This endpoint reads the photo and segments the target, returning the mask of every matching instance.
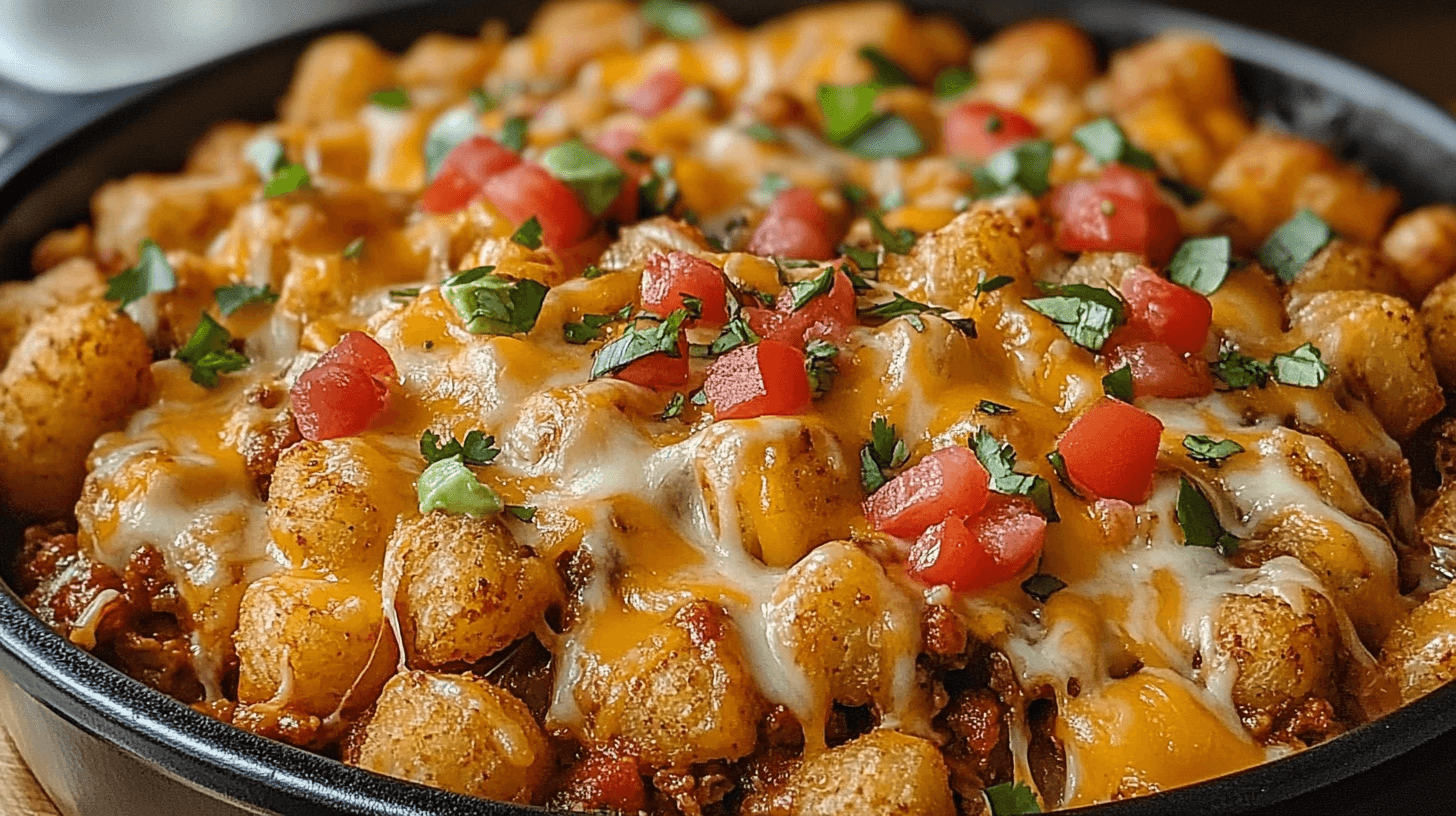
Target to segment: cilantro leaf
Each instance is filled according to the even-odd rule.
[[[880,214],[871,212],[867,217],[870,223],[872,236],[882,244],[886,252],[903,255],[908,254],[915,244],[917,237],[916,233],[908,227],[903,227],[893,230],[889,229],[885,224]]]
[[[1067,470],[1064,456],[1058,450],[1054,450],[1045,455],[1059,481],[1068,492],[1079,499],[1084,497],[1081,492],[1072,481]]]
[[[1106,395],[1125,402],[1131,403],[1134,397],[1133,378],[1130,364],[1125,364],[1103,377],[1101,381]]]
[[[945,308],[932,306],[911,300],[895,291],[892,300],[859,309],[859,314],[862,318],[886,320],[901,316],[912,316],[926,313],[939,315],[949,311]]]
[[[108,286],[104,296],[106,300],[119,302],[122,308],[155,292],[172,292],[177,286],[176,274],[159,245],[147,237],[140,242],[137,264],[108,279]]]
[[[537,512],[537,508],[533,506],[511,505],[506,505],[504,509],[507,513],[521,521],[526,522],[533,522]]]
[[[507,335],[529,332],[536,324],[548,287],[534,280],[513,278],[494,274],[494,267],[487,266],[466,271],[446,279],[441,286],[441,293],[465,322],[467,330],[474,334]]]
[[[1218,360],[1210,365],[1210,372],[1232,389],[1240,389],[1256,385],[1261,388],[1267,386],[1270,370],[1268,365],[1236,350],[1226,350],[1220,356]]]
[[[717,356],[743,345],[750,345],[756,343],[761,339],[751,327],[746,318],[739,314],[734,317],[725,325],[720,334],[709,347],[708,353],[713,356]]]
[[[606,272],[601,267],[596,264],[590,264],[585,267],[582,273],[582,277],[589,280],[601,277]]]
[[[264,198],[269,199],[277,198],[294,192],[300,189],[307,189],[312,186],[310,173],[304,165],[296,163],[285,163],[281,164],[264,186]]]
[[[681,199],[681,189],[674,175],[675,166],[671,157],[663,155],[652,159],[649,172],[640,179],[639,194],[639,209],[647,215],[660,215],[669,213]]]
[[[970,440],[970,446],[991,477],[991,488],[997,492],[1007,495],[1024,495],[1031,499],[1048,521],[1055,522],[1060,520],[1053,503],[1049,485],[1043,477],[1015,472],[1017,458],[1015,450],[1009,443],[1001,442],[983,427]]]
[[[836,270],[832,267],[825,267],[821,273],[812,278],[791,283],[786,287],[792,296],[791,311],[798,311],[815,298],[831,291],[834,283]]]
[[[416,483],[419,512],[426,513],[438,509],[453,514],[463,514],[475,517],[489,516],[502,511],[503,504],[498,494],[488,486],[481,483],[459,457],[448,457],[432,463],[421,474]]]
[[[939,99],[952,99],[966,92],[976,84],[976,78],[969,68],[958,66],[943,69],[935,78],[933,84],[933,92]]]
[[[1024,814],[1038,814],[1042,812],[1035,795],[1025,784],[1017,783],[1003,783],[989,787],[983,791],[991,816],[1024,816]]]
[[[640,12],[647,23],[669,38],[681,40],[695,40],[707,35],[710,29],[709,20],[704,10],[696,4],[679,0],[647,0],[640,8]]]
[[[839,85],[821,84],[816,91],[816,99],[825,122],[825,136],[829,141],[843,145],[868,128],[877,116],[874,106],[876,88],[867,82],[853,85]]]
[[[624,320],[631,314],[632,304],[627,304],[615,313],[607,314],[584,314],[580,322],[568,322],[563,325],[563,333],[567,342],[580,345],[601,338],[605,335],[604,327],[615,320]]]
[[[1002,275],[980,280],[974,290],[974,296],[978,297],[983,294],[988,294],[1006,286],[1014,282],[1013,277]]]
[[[532,250],[539,249],[542,245],[542,228],[538,217],[533,215],[516,229],[510,238],[512,242]]]
[[[1159,185],[1170,193],[1185,206],[1192,206],[1202,201],[1205,196],[1203,192],[1197,188],[1170,177],[1163,176],[1158,179]]]
[[[889,424],[885,417],[877,416],[871,422],[871,439],[861,448],[861,481],[863,490],[867,495],[873,493],[885,484],[887,480],[885,471],[901,468],[908,459],[909,451],[904,441],[898,438],[896,426]]]
[[[515,116],[507,119],[504,123],[499,140],[500,144],[513,151],[518,153],[525,149],[527,134],[527,118],[522,116]]]
[[[344,259],[354,261],[359,260],[362,256],[365,244],[365,238],[361,236],[353,239],[345,246],[342,252]]]
[[[1027,306],[1053,320],[1074,343],[1092,351],[1100,351],[1113,330],[1125,321],[1124,307],[1120,298],[1109,290],[1082,284],[1051,287],[1052,296],[1024,301]]]
[[[908,158],[924,153],[926,147],[924,140],[912,123],[898,114],[887,113],[878,117],[865,129],[843,146],[851,152],[865,159]]]
[[[974,172],[976,183],[976,196],[982,198],[1015,191],[1023,191],[1033,196],[1041,196],[1051,188],[1048,176],[1055,146],[1048,140],[1030,140],[1002,150],[990,157],[985,164]]]
[[[501,100],[497,97],[480,88],[474,88],[469,93],[469,97],[477,113],[483,114],[496,109],[500,106]]]
[[[678,357],[680,353],[679,342],[683,323],[689,318],[686,309],[675,309],[664,321],[652,323],[649,327],[631,326],[621,335],[599,349],[594,356],[590,378],[594,379],[617,372],[633,362],[656,353],[663,353],[670,357]]]
[[[858,55],[869,63],[873,70],[873,77],[871,82],[883,88],[915,85],[915,80],[906,70],[878,48],[870,45],[863,45],[858,50]]]
[[[176,354],[177,359],[189,365],[193,382],[208,388],[217,387],[219,374],[234,372],[247,367],[250,362],[248,357],[230,348],[231,334],[204,311],[196,329],[187,342]]]
[[[409,108],[411,103],[408,93],[402,88],[396,88],[381,90],[369,94],[368,101],[375,106],[391,110],[405,110]]]
[[[988,400],[982,400],[976,405],[975,411],[989,415],[996,415],[1013,413],[1014,409],[1008,406]]]
[[[586,146],[582,141],[575,139],[553,146],[540,157],[539,164],[554,177],[571,187],[587,210],[594,216],[599,216],[611,206],[620,193],[626,180],[625,173],[611,160]]]
[[[1296,215],[1274,230],[1259,251],[1257,257],[1261,264],[1275,272],[1279,279],[1286,283],[1292,282],[1306,263],[1310,260],[1334,238],[1334,231],[1324,220],[1308,209],[1302,209]]]
[[[1229,457],[1245,450],[1239,443],[1226,439],[1220,440],[1204,435],[1186,435],[1182,441],[1183,446],[1191,459],[1211,467],[1217,468]]]
[[[419,444],[420,454],[428,464],[454,457],[461,457],[466,464],[486,465],[496,458],[501,452],[495,445],[495,438],[477,430],[468,431],[462,443],[450,436],[444,445],[440,445],[440,437],[432,431],[427,430],[422,434]]]
[[[214,296],[220,311],[224,316],[229,316],[246,306],[257,303],[272,303],[278,300],[279,294],[275,292],[266,284],[259,286],[253,286],[246,284],[240,283],[214,289]]]
[[[822,396],[831,388],[838,370],[834,362],[839,353],[838,347],[824,340],[818,339],[809,342],[804,349],[805,365],[812,393],[817,397]]]
[[[1112,119],[1104,117],[1077,128],[1073,133],[1073,139],[1102,164],[1118,162],[1146,170],[1156,170],[1156,164],[1151,155],[1131,143],[1124,132]]]
[[[1024,593],[1041,603],[1045,603],[1053,594],[1065,588],[1067,584],[1060,579],[1052,575],[1044,573],[1036,573],[1022,582],[1020,586]]]
[[[1223,528],[1211,503],[1199,488],[1185,477],[1180,477],[1180,488],[1175,510],[1175,517],[1184,535],[1185,545],[1219,549],[1225,556],[1230,555],[1238,549],[1239,539],[1228,532]]]
[[[411,288],[392,289],[387,292],[389,296],[392,300],[401,301],[409,300],[418,297],[422,291],[419,287],[409,287]]]
[[[469,107],[460,107],[445,112],[438,117],[432,125],[426,136],[424,147],[427,182],[434,179],[443,163],[450,153],[463,142],[481,133],[477,111]]]
[[[1172,281],[1205,295],[1211,295],[1224,283],[1232,264],[1232,252],[1231,239],[1227,236],[1208,237],[1188,239],[1181,244],[1173,256],[1168,267],[1169,276]]]
[[[686,399],[681,392],[675,392],[663,412],[659,415],[659,419],[664,420],[672,419],[681,415],[685,407]]]
[[[1324,382],[1330,372],[1329,366],[1322,361],[1320,350],[1308,342],[1290,352],[1274,356],[1271,360],[1269,367],[1274,380],[1283,384],[1311,388],[1317,387]]]

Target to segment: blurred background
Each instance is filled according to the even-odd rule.
[[[355,12],[404,4],[399,0],[0,0],[0,77],[50,91],[85,91],[118,86],[166,75],[244,46]],[[1379,4],[1363,0],[1173,0],[1168,4],[1194,9],[1268,30],[1337,53],[1378,70],[1449,106],[1456,105],[1456,3],[1451,0],[1396,0]]]

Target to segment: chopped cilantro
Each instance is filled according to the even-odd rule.
[[[279,296],[277,292],[272,291],[268,285],[254,286],[240,283],[214,289],[214,297],[221,313],[225,316],[229,316],[246,306],[257,303],[271,303],[276,302]]]
[[[706,12],[697,4],[680,0],[646,0],[640,8],[640,12],[647,23],[669,38],[681,40],[695,40],[707,35],[710,30],[710,24]]]
[[[411,288],[393,289],[389,290],[388,294],[391,299],[400,301],[412,299],[418,297],[422,291],[419,287],[409,287]]]
[[[589,280],[601,277],[605,272],[597,264],[590,264],[583,269],[582,277]]]
[[[933,92],[939,99],[950,99],[959,96],[967,91],[976,84],[976,78],[969,68],[960,66],[955,66],[942,70],[935,78],[933,84]]]
[[[510,238],[512,242],[532,250],[539,249],[542,245],[542,228],[538,217],[533,215],[516,229]]]
[[[871,65],[873,72],[872,83],[882,88],[915,85],[915,80],[906,70],[878,48],[870,45],[864,45],[858,50],[857,54]]]
[[[1125,364],[1103,377],[1101,381],[1106,395],[1125,402],[1132,402],[1134,397],[1133,378],[1130,364]]]
[[[1200,202],[1204,197],[1203,192],[1197,188],[1172,178],[1164,176],[1158,179],[1159,185],[1169,192],[1185,206],[1192,206]]]
[[[368,101],[372,104],[379,107],[392,110],[405,110],[409,108],[411,103],[408,93],[402,88],[397,87],[391,89],[381,90],[369,94]]]
[[[1058,451],[1054,450],[1045,455],[1059,481],[1067,491],[1078,498],[1083,498],[1081,491],[1073,484],[1067,470],[1064,456]]]
[[[1318,387],[1329,375],[1330,369],[1322,360],[1320,350],[1308,342],[1290,352],[1274,356],[1271,361],[1269,367],[1274,380],[1283,384],[1311,388]]]
[[[480,88],[474,88],[469,93],[469,98],[477,113],[483,114],[496,109],[500,106],[501,100],[497,97]]]
[[[798,311],[807,305],[812,300],[831,291],[836,277],[836,270],[832,267],[825,267],[821,273],[812,278],[791,283],[786,287],[791,295],[791,311]]]
[[[518,153],[525,149],[527,134],[527,118],[522,116],[509,117],[504,123],[499,140],[499,142],[508,149]]]
[[[917,302],[907,298],[896,291],[892,300],[861,308],[858,314],[863,318],[870,319],[887,320],[902,316],[916,316],[927,313],[939,315],[949,311],[942,307],[937,307]],[[923,322],[915,327],[923,331]],[[912,320],[912,324],[919,321]]]
[[[1239,443],[1226,439],[1218,440],[1205,435],[1186,435],[1182,441],[1183,446],[1191,459],[1214,468],[1218,467],[1229,457],[1245,450]]]
[[[604,327],[613,321],[626,319],[631,313],[632,304],[627,304],[618,311],[611,314],[584,314],[580,322],[568,322],[563,325],[564,338],[570,343],[581,345],[605,336]]]
[[[1002,150],[990,157],[985,164],[974,172],[976,183],[976,196],[982,198],[1015,191],[1022,191],[1033,196],[1041,196],[1051,188],[1048,178],[1054,147],[1049,140],[1030,140]]]
[[[209,315],[204,312],[196,329],[185,345],[176,354],[177,359],[189,365],[193,382],[208,388],[218,385],[218,374],[239,371],[251,363],[248,357],[230,348],[231,334]]]
[[[1021,589],[1029,596],[1041,603],[1045,603],[1053,594],[1065,588],[1067,584],[1060,579],[1052,575],[1044,573],[1036,573],[1021,583]]]
[[[108,286],[104,296],[106,300],[119,302],[122,308],[155,292],[169,292],[177,287],[176,273],[159,246],[151,238],[143,238],[140,244],[137,263],[108,280]]]
[[[917,237],[916,233],[908,227],[901,227],[892,231],[885,225],[880,213],[869,213],[867,217],[870,223],[872,236],[883,245],[886,252],[903,255],[909,253],[915,244]]]
[[[453,514],[461,514],[477,517],[489,516],[502,511],[503,504],[499,496],[489,487],[481,483],[474,474],[463,462],[460,455],[439,460],[426,467],[417,480],[418,509],[422,514],[438,509]]]
[[[804,349],[806,371],[813,394],[817,397],[823,395],[831,388],[838,369],[833,361],[839,354],[838,347],[824,340],[817,339],[809,342]]]
[[[846,244],[838,247],[838,251],[852,262],[861,270],[877,270],[880,262],[880,255],[879,250],[854,247]]]
[[[1326,222],[1310,210],[1302,209],[1296,215],[1274,230],[1259,251],[1257,256],[1260,263],[1275,273],[1282,282],[1291,283],[1306,263],[1310,260],[1334,238],[1334,232]]]
[[[1188,239],[1181,244],[1173,256],[1168,267],[1169,276],[1172,281],[1205,295],[1211,295],[1224,283],[1232,264],[1232,252],[1231,239],[1227,236],[1208,237]]]
[[[646,215],[660,215],[669,213],[681,198],[681,189],[674,175],[674,164],[670,156],[657,156],[652,160],[649,172],[640,179],[639,194],[639,207]]]
[[[997,415],[1013,413],[1015,409],[1005,405],[988,400],[981,400],[977,405],[975,411],[989,415]]]
[[[913,126],[897,114],[877,112],[874,103],[878,87],[875,83],[861,83],[853,85],[820,85],[815,95],[825,123],[825,135],[828,140],[864,158],[904,158],[918,154],[925,149],[924,141]]]
[[[305,165],[294,163],[283,163],[264,186],[264,198],[269,199],[277,198],[294,192],[300,189],[306,189],[311,187],[311,177]]]
[[[527,279],[516,279],[494,273],[494,267],[485,266],[463,272],[445,280],[441,286],[441,293],[465,322],[467,330],[474,334],[507,335],[529,332],[535,325],[548,287],[538,282]]]
[[[724,327],[720,334],[709,347],[708,354],[716,357],[742,345],[749,345],[759,342],[760,338],[751,327],[746,319],[740,314],[732,318]]]
[[[1267,384],[1270,373],[1269,365],[1243,354],[1239,351],[1230,349],[1223,352],[1217,361],[1210,365],[1210,372],[1232,389],[1241,389],[1256,385],[1262,388]]]
[[[1131,143],[1124,132],[1112,119],[1104,117],[1077,128],[1073,133],[1073,139],[1102,164],[1118,162],[1146,170],[1156,170],[1156,164],[1151,155]]]
[[[969,441],[972,449],[991,477],[991,486],[994,491],[1007,495],[1023,495],[1028,497],[1049,521],[1055,522],[1061,520],[1054,507],[1049,483],[1042,477],[1015,472],[1016,450],[1008,443],[1002,442],[993,436],[985,428],[981,428]]]
[[[419,448],[421,455],[428,464],[454,457],[461,457],[465,463],[473,465],[486,465],[495,459],[501,452],[495,445],[495,438],[478,430],[468,431],[463,441],[450,437],[444,445],[440,445],[440,437],[432,431],[426,429],[419,442]]]
[[[626,180],[624,172],[612,160],[587,147],[581,140],[571,140],[553,146],[540,157],[539,162],[551,175],[569,186],[592,215],[599,216],[609,208],[619,195]]]
[[[743,128],[743,133],[756,141],[763,143],[776,143],[782,141],[782,137],[778,130],[768,124],[761,122],[753,122]]]
[[[434,179],[447,156],[462,143],[481,132],[477,112],[469,107],[460,107],[445,112],[436,119],[426,136],[424,148],[427,181]]]
[[[983,294],[987,294],[995,291],[1014,282],[1013,277],[1002,275],[980,280],[974,290],[974,295],[978,297]]]
[[[358,261],[362,256],[365,244],[365,240],[363,236],[352,239],[342,250],[342,255],[345,260]]]
[[[851,152],[865,159],[900,158],[910,158],[924,152],[926,148],[923,138],[913,124],[897,114],[887,113],[880,116],[864,130],[843,146]]]
[[[673,396],[664,410],[659,416],[659,419],[666,420],[679,417],[682,413],[686,403],[686,399],[681,392],[675,392]]]
[[[872,420],[870,441],[865,444],[861,451],[861,481],[863,490],[867,495],[875,492],[887,482],[886,471],[901,468],[908,459],[909,451],[904,441],[898,438],[896,426],[890,425],[884,417],[877,416]]]
[[[1099,351],[1115,328],[1124,322],[1124,306],[1119,297],[1109,290],[1082,284],[1071,284],[1064,286],[1048,288],[1051,296],[1024,301],[1027,306],[1053,320],[1074,343],[1092,351]]]
[[[537,508],[533,506],[511,505],[505,505],[504,511],[519,520],[525,522],[533,522],[537,512]]]
[[[594,379],[617,372],[633,362],[656,353],[663,353],[671,357],[679,357],[679,340],[683,323],[689,318],[686,309],[676,309],[665,319],[644,328],[639,325],[631,326],[621,335],[599,349],[594,356],[590,377]]]
[[[1041,811],[1035,795],[1026,785],[1018,782],[998,784],[987,788],[983,791],[991,816],[1024,816],[1024,814],[1039,814]]]
[[[1199,488],[1185,477],[1180,477],[1180,488],[1175,509],[1175,517],[1184,534],[1185,545],[1218,549],[1227,556],[1238,549],[1239,539],[1223,528],[1211,503]]]

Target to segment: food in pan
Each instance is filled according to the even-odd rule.
[[[526,35],[428,36],[397,57],[353,33],[326,36],[305,52],[275,123],[217,125],[178,174],[134,174],[96,192],[91,223],[51,234],[34,251],[35,280],[0,289],[0,501],[29,522],[12,581],[46,623],[123,671],[224,722],[383,773],[481,797],[566,808],[657,814],[1014,814],[1134,797],[1243,769],[1332,738],[1440,685],[1454,674],[1456,493],[1443,486],[1456,450],[1442,387],[1456,385],[1456,209],[1434,205],[1399,214],[1399,195],[1317,144],[1248,121],[1225,56],[1198,35],[1169,34],[1114,54],[1103,73],[1084,34],[1055,20],[1019,24],[975,45],[956,23],[883,2],[815,7],[745,30],[698,4],[579,0],[547,6]]]

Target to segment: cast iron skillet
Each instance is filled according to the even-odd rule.
[[[0,714],[34,771],[64,813],[128,816],[152,814],[322,816],[337,814],[466,814],[516,816],[538,811],[467,798],[374,775],[219,724],[120,674],[52,633],[0,584]],[[101,94],[57,97],[0,86],[0,129],[14,136],[12,147],[0,159],[0,270],[7,279],[27,276],[29,248],[48,230],[83,220],[89,194],[107,179],[142,170],[177,170],[190,144],[213,122],[228,118],[270,120],[296,58],[317,31],[262,46],[170,80]],[[1128,2],[958,1],[912,4],[957,15],[981,35],[1015,20],[1048,13],[1071,18],[1092,34],[1103,50],[1121,47],[1174,27],[1210,33],[1235,60],[1242,94],[1256,117],[1324,142],[1402,190],[1406,207],[1437,200],[1456,201],[1456,122],[1425,99],[1349,63],[1278,38],[1186,12]],[[1321,746],[1256,768],[1191,787],[1074,813],[1103,816],[1336,813],[1450,814],[1456,810],[1456,687],[1455,685]],[[332,26],[356,29],[397,50],[432,29],[473,34],[487,16],[504,17],[518,31],[528,22],[534,3],[475,4],[433,1]],[[734,3],[733,16],[752,23],[792,6],[781,0]],[[11,542],[19,532],[13,520],[0,531]]]

